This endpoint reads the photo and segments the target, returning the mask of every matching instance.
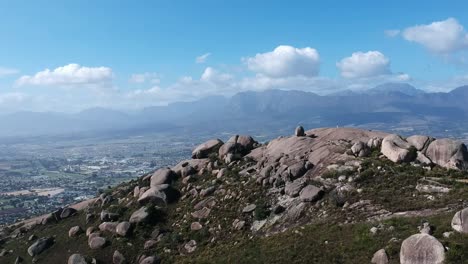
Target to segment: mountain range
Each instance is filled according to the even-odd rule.
[[[50,135],[77,135],[85,133],[100,134],[132,134],[153,133],[165,131],[173,133],[182,132],[196,133],[201,132],[211,133],[245,131],[252,133],[273,130],[282,129],[288,130],[300,123],[309,127],[330,126],[365,126],[371,124],[396,125],[406,123],[431,125],[432,123],[457,126],[468,117],[468,86],[459,87],[447,93],[427,93],[408,84],[402,83],[387,83],[365,91],[346,91],[330,95],[321,96],[314,93],[294,90],[273,90],[240,92],[231,97],[213,96],[190,102],[180,102],[162,106],[149,107],[131,113],[101,108],[94,108],[71,114],[52,112],[19,112],[0,116],[0,137],[24,137]]]

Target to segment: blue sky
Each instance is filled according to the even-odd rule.
[[[165,104],[176,101],[191,100],[214,94],[230,95],[242,90],[285,89],[300,89],[324,94],[346,89],[365,89],[382,82],[393,81],[409,82],[421,89],[432,91],[446,91],[468,82],[468,71],[465,60],[468,43],[467,33],[464,27],[468,25],[468,2],[451,0],[449,4],[440,1],[189,1],[13,1],[0,0],[0,32],[2,47],[0,51],[0,111],[32,110],[37,111],[77,111],[89,107],[99,106],[123,109]]]

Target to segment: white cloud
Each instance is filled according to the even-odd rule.
[[[207,67],[204,71],[200,78],[202,81],[213,82],[225,82],[230,80],[234,77],[232,75],[224,73],[221,73],[211,67]]]
[[[147,73],[134,74],[130,77],[129,82],[134,83],[144,83],[148,82],[154,84],[159,84],[160,82],[160,75],[156,73],[146,72]]]
[[[355,52],[349,57],[344,58],[339,62],[336,65],[341,72],[341,75],[346,78],[355,78],[372,77],[391,73],[390,68],[390,61],[385,55],[378,51],[370,51],[366,52]]]
[[[211,54],[212,53],[206,53],[197,57],[196,58],[196,63],[200,64],[205,63],[208,58]]]
[[[92,85],[99,85],[109,84],[112,80],[113,76],[112,69],[105,67],[86,67],[75,64],[69,64],[52,70],[48,69],[38,72],[34,75],[25,75],[19,78],[16,83],[19,86],[31,85],[34,86],[69,86]]]
[[[454,18],[449,18],[442,21],[438,21],[425,25],[418,25],[404,29],[402,33],[403,38],[408,41],[417,43],[422,45],[432,52],[445,54],[468,48],[468,35],[463,26]]]
[[[385,30],[384,32],[386,36],[392,38],[398,36],[400,34],[400,30],[396,29],[392,29],[390,30]]]
[[[260,53],[253,57],[243,59],[250,70],[271,77],[310,76],[314,76],[318,75],[320,63],[319,54],[315,49],[309,47],[303,48],[297,48],[290,46],[283,45],[276,47],[273,51],[265,53]]]
[[[15,69],[10,68],[0,67],[0,77],[8,76],[9,75],[13,75],[19,73],[19,71]]]

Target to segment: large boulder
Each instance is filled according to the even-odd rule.
[[[53,242],[53,238],[47,237],[42,237],[44,238],[40,238],[33,243],[27,250],[29,255],[33,257],[38,255],[40,254],[51,246],[52,246]]]
[[[64,219],[77,214],[77,210],[73,208],[69,207],[65,208],[61,211],[60,216],[61,219]]]
[[[406,239],[402,243],[400,253],[400,264],[415,264],[419,263],[430,264],[442,264],[445,259],[445,250],[443,246],[437,239],[432,236],[428,234],[415,234]]]
[[[152,187],[142,194],[138,200],[139,203],[144,204],[148,203],[152,203],[160,205],[165,205],[167,201],[167,197],[164,191],[157,187]]]
[[[429,144],[433,139],[427,136],[421,135],[414,135],[407,138],[406,139],[407,142],[414,147],[419,151],[422,151],[426,149]]]
[[[370,150],[368,146],[364,142],[360,141],[359,141],[355,143],[354,144],[351,148],[351,150],[354,155],[358,157],[365,157],[369,155],[370,154]]]
[[[463,170],[468,169],[468,152],[466,146],[462,142],[450,139],[438,139],[430,143],[426,151],[426,156],[430,159],[436,164],[442,167],[453,169],[459,169]]]
[[[298,126],[297,128],[296,126],[295,132],[295,136],[300,137],[305,136],[305,132],[303,127],[302,126]]]
[[[231,154],[238,157],[243,156],[247,154],[254,148],[257,143],[251,136],[240,135],[235,135],[230,138],[225,144],[220,147],[218,153],[220,158],[224,159],[229,154]]]
[[[393,134],[385,137],[382,142],[381,149],[382,154],[386,156],[390,160],[396,163],[413,161],[416,157],[416,153],[413,153],[409,150],[412,146],[398,135]]]
[[[451,224],[452,228],[456,231],[461,233],[468,234],[468,208],[466,208],[462,210],[457,212],[456,213],[453,218]]]
[[[194,149],[192,153],[192,157],[193,159],[197,159],[208,158],[208,156],[212,153],[217,153],[219,149],[224,143],[219,139],[211,139],[198,146]]]
[[[176,179],[176,175],[171,169],[167,168],[162,168],[157,170],[156,170],[151,177],[151,181],[150,186],[153,187],[163,184],[169,184]]]

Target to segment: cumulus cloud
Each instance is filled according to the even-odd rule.
[[[432,52],[446,54],[468,48],[468,35],[463,26],[454,18],[449,18],[445,20],[433,22],[431,24],[415,26],[404,29],[402,33],[403,38],[408,41],[417,43],[423,46]]]
[[[2,77],[15,74],[19,73],[19,71],[15,69],[3,67],[0,67],[0,77]]]
[[[341,72],[341,75],[346,78],[355,78],[372,77],[391,73],[390,68],[390,61],[385,55],[378,51],[370,51],[366,52],[355,52],[349,57],[344,58],[339,62],[336,65]]]
[[[206,53],[204,54],[199,56],[195,58],[196,63],[200,64],[205,63],[208,58],[211,54],[212,53]]]
[[[225,82],[231,80],[232,80],[233,76],[229,74],[224,73],[220,73],[220,72],[211,67],[207,67],[204,71],[200,78],[202,81],[211,82]]]
[[[132,75],[129,80],[129,82],[134,83],[146,83],[159,84],[160,82],[160,75],[156,73],[146,72],[147,73],[132,74]]]
[[[243,59],[247,66],[251,71],[271,77],[305,76],[317,76],[319,71],[320,60],[318,51],[309,47],[301,48],[297,48],[290,46],[282,45],[269,52],[256,54],[254,57],[245,58]]]
[[[31,85],[32,86],[69,86],[92,85],[98,85],[109,84],[112,80],[113,76],[112,69],[107,67],[86,67],[75,64],[69,64],[55,69],[54,70],[46,69],[33,75],[25,75],[19,78],[16,83],[19,86]]]
[[[389,30],[385,30],[384,32],[387,37],[391,37],[392,38],[398,36],[400,34],[400,30],[396,29],[393,29]]]

